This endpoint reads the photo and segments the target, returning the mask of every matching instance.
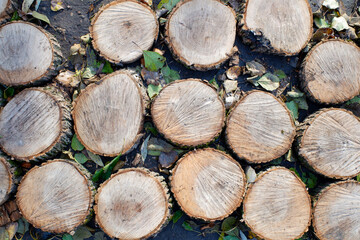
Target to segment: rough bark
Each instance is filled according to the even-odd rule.
[[[73,232],[75,228],[86,221],[93,203],[95,190],[90,179],[90,174],[80,165],[71,161],[65,160],[57,159],[46,162],[40,166],[34,167],[26,174],[19,185],[16,197],[17,204],[22,215],[35,227],[47,232],[58,233]]]
[[[312,12],[308,0],[299,0],[295,1],[281,0],[247,0],[246,2],[245,11],[240,22],[240,27],[239,34],[242,38],[245,44],[251,45],[251,48],[257,51],[289,56],[298,54],[307,44],[312,36],[312,29],[313,21]]]
[[[269,93],[254,90],[242,97],[232,110],[227,120],[225,136],[230,147],[240,158],[244,159],[250,163],[263,163],[268,162],[281,156],[287,152],[290,148],[296,133],[293,121],[289,111],[286,107],[284,103],[279,100]]]
[[[197,70],[204,71],[220,67],[220,65],[234,54],[234,46],[236,31],[236,17],[235,13],[230,7],[226,6],[217,0],[186,0],[179,3],[172,11],[168,18],[166,26],[166,41],[175,58],[190,68]]]
[[[60,90],[53,86],[38,88],[29,88],[22,91],[13,98],[4,108],[0,114],[0,145],[3,151],[16,159],[25,161],[36,160],[43,160],[54,156],[70,143],[72,134],[71,126],[70,103],[64,96]]]
[[[172,172],[171,183],[171,189],[176,200],[186,214],[192,217],[202,219],[206,221],[210,221],[221,220],[228,216],[240,206],[245,192],[246,184],[246,177],[239,163],[230,156],[220,151],[209,148],[198,150],[190,152],[181,158],[177,163]]]
[[[0,26],[0,44],[2,47],[0,50],[0,83],[8,86],[25,85],[31,84],[38,85],[50,81],[58,72],[58,66],[61,65],[63,59],[60,46],[56,40],[55,37],[40,27],[29,22],[17,21],[15,22],[11,22]]]
[[[134,145],[142,136],[143,121],[145,112],[145,103],[140,88],[136,79],[127,71],[122,70],[113,73],[105,77],[99,82],[88,86],[80,94],[75,101],[74,106],[73,113],[75,131],[80,142],[89,150],[96,154],[107,156],[116,156],[121,153],[124,154],[132,149]]]
[[[214,88],[209,84],[204,82],[199,79],[187,79],[175,81],[163,88],[152,104],[151,109],[151,114],[156,127],[167,139],[176,144],[187,146],[195,146],[205,144],[211,141],[219,135],[224,125],[225,113],[225,108],[221,99]]]
[[[13,190],[14,188],[14,184],[13,173],[12,169],[10,165],[4,157],[0,156],[0,180],[1,178],[0,187],[0,206],[8,199],[10,194]]]
[[[13,13],[15,6],[17,6],[17,2],[16,1],[8,0],[0,0],[0,24],[1,24],[11,17],[12,12]]]
[[[112,175],[110,179],[103,183],[98,190],[96,197],[96,204],[94,208],[96,215],[96,220],[104,232],[113,238],[126,239],[144,239],[153,235],[160,231],[162,227],[168,223],[170,216],[170,210],[171,206],[169,193],[164,178],[155,173],[143,168],[132,168],[128,169],[123,169]]]
[[[254,233],[263,239],[270,240],[290,240],[299,238],[307,231],[311,221],[311,204],[310,197],[306,190],[306,186],[294,172],[282,167],[274,167],[260,174],[255,181],[248,189],[244,200],[243,207],[244,213],[243,217],[247,225],[251,228]]]
[[[5,202],[3,205],[0,206],[0,227],[3,226],[7,225],[9,223],[15,222],[21,218],[22,216],[19,211],[17,206],[15,200]]]
[[[359,153],[360,149],[360,120],[349,111],[342,109],[330,108],[328,109],[323,109],[309,116],[298,128],[297,139],[297,143],[299,150],[299,154],[310,168],[319,173],[327,177],[341,179],[346,179],[354,177],[360,173],[360,157]]]
[[[90,33],[93,40],[93,46],[100,54],[103,57],[109,61],[116,64],[131,63],[139,59],[143,54],[142,50],[147,50],[151,48],[158,35],[159,28],[157,19],[155,13],[147,4],[134,0],[118,0],[110,3],[101,8],[92,21],[90,28]]]
[[[349,100],[360,93],[360,48],[354,44],[340,39],[333,40],[325,40],[315,45],[304,60],[300,74],[302,86],[307,94],[311,99],[320,103],[329,104],[337,104]]]

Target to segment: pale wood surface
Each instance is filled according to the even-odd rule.
[[[360,120],[350,112],[343,109],[325,109],[310,117],[304,122],[308,125],[301,137],[299,153],[307,162],[311,167],[319,173],[328,177],[344,179],[354,177],[360,173]]]
[[[46,87],[44,88],[29,88],[24,90],[15,96],[4,108],[0,114],[0,146],[6,153],[20,160],[33,160],[38,157],[46,157],[47,154],[58,153],[64,145],[68,144],[71,133],[70,114],[70,107],[64,98],[55,88]]]
[[[298,178],[294,172],[282,167],[275,167],[259,175],[254,183],[250,185],[245,197],[243,207],[244,213],[243,217],[246,223],[252,230],[257,235],[264,239],[270,240],[289,240],[299,238],[306,232],[311,221],[311,202],[304,183]]]
[[[359,219],[360,211],[360,183],[352,180],[348,181],[340,182],[331,185],[323,190],[319,196],[319,198],[315,206],[313,216],[313,225],[316,234],[320,240],[350,240],[359,239],[360,233],[360,223]]]
[[[0,20],[7,15],[6,11],[9,6],[10,6],[11,2],[11,0],[0,0]]]
[[[155,99],[151,107],[151,113],[153,121],[160,133],[164,134],[164,137],[175,143],[182,145],[195,146],[208,143],[216,137],[221,131],[224,124],[225,112],[224,104],[212,86],[198,79],[188,79],[186,80],[178,80],[166,86]]]
[[[352,98],[360,93],[360,48],[354,44],[340,40],[328,40],[319,43],[310,51],[304,61],[301,73],[302,85],[311,98],[321,103],[333,104],[343,102]]]
[[[158,23],[155,14],[149,6],[139,1],[131,0],[119,0],[110,3],[102,8],[93,19],[90,29],[90,32],[93,39],[93,45],[95,49],[99,51],[101,56],[114,63],[130,63],[135,61],[143,55],[142,51],[150,49],[158,35]]]
[[[100,226],[109,236],[121,239],[144,239],[158,232],[164,224],[166,224],[170,214],[169,207],[169,198],[167,186],[162,177],[146,169],[138,168],[120,170],[104,183],[100,187],[96,196],[96,206],[95,204],[96,221]]]
[[[236,32],[236,25],[235,12],[230,8],[224,5],[219,0],[186,0],[179,3],[173,10],[168,19],[166,27],[167,42],[175,57],[188,66],[200,70],[206,70],[215,68],[230,57],[234,44]]]
[[[233,151],[240,157],[251,163],[261,163],[268,162],[281,156],[286,153],[289,149],[295,136],[295,127],[289,112],[284,104],[277,99],[272,94],[260,91],[252,91],[239,100],[239,101],[232,110],[227,120],[226,135],[227,141]]]
[[[0,27],[0,35],[2,36],[0,39],[0,83],[11,86],[14,85],[22,85],[30,83],[40,79],[47,74],[49,68],[53,67],[54,53],[52,41],[45,31],[39,27],[31,23],[18,21],[19,22],[11,22]]]
[[[8,196],[12,189],[13,183],[12,174],[10,170],[10,166],[9,165],[3,157],[0,157],[0,180],[1,178],[0,185],[0,205],[1,205],[7,200]]]
[[[87,216],[90,214],[90,209],[93,201],[91,184],[86,175],[74,164],[65,160],[53,160],[33,168],[24,176],[19,186],[16,198],[18,207],[25,218],[34,226],[48,232],[59,233],[70,232],[85,221]]]
[[[312,12],[308,0],[296,0],[292,1],[286,0],[247,0],[244,17],[244,23],[242,30],[247,34],[255,35],[261,46],[273,53],[288,55],[294,55],[298,53],[306,46],[312,35]]]
[[[126,71],[118,71],[103,78],[100,83],[89,85],[79,96],[75,101],[73,114],[75,129],[78,138],[86,148],[96,154],[107,156],[116,156],[121,153],[123,154],[130,150],[138,139],[141,130],[145,110],[144,105],[139,87],[135,79]]]
[[[208,148],[190,152],[181,158],[177,163],[173,170],[173,174],[171,178],[171,189],[178,203],[187,215],[209,221],[221,220],[229,215],[239,207],[242,201],[246,185],[246,177],[239,163],[228,155],[218,150]]]

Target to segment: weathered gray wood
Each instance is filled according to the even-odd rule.
[[[0,185],[0,205],[1,205],[8,199],[9,195],[13,189],[14,186],[13,175],[10,164],[7,161],[4,157],[0,156],[0,180],[1,178]]]

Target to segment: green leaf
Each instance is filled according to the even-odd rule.
[[[145,140],[143,142],[141,146],[141,150],[140,148],[142,160],[144,163],[148,154],[148,144],[150,137],[150,133]]]
[[[349,26],[345,18],[341,16],[342,17],[334,17],[332,21],[331,26],[332,28],[338,31],[342,31],[343,30],[349,29]]]
[[[14,88],[10,87],[9,87],[4,90],[4,94],[3,95],[5,99],[6,99],[13,96],[15,91]]]
[[[306,99],[306,97],[304,96],[300,98],[296,98],[292,100],[297,104],[299,109],[306,110],[308,110],[308,105]]]
[[[190,224],[188,222],[184,221],[182,224],[182,226],[185,230],[190,231],[194,231],[194,230]]]
[[[143,51],[144,58],[145,64],[146,69],[150,71],[157,71],[164,66],[166,58],[158,53],[151,51]]]
[[[106,240],[105,233],[103,232],[96,232],[94,235],[94,240]]]
[[[286,78],[287,75],[283,72],[285,71],[280,70],[276,70],[274,73],[274,75],[275,75],[281,80],[285,78]]]
[[[295,168],[290,168],[289,170],[293,171],[300,179],[301,177],[298,172]]]
[[[180,76],[178,72],[174,70],[172,70],[167,66],[163,68],[162,67],[161,72],[162,74],[164,79],[166,82],[168,84],[173,81],[180,79]]]
[[[316,17],[315,16],[314,21],[315,25],[319,28],[329,28],[331,25],[325,20],[327,19]]]
[[[15,11],[12,16],[10,20],[11,21],[17,21],[21,19],[18,13],[18,11]]]
[[[69,234],[65,234],[62,236],[62,240],[73,240],[73,237]]]
[[[162,7],[166,8],[169,12],[173,9],[180,0],[161,0],[159,4],[158,5],[158,9],[161,9]]]
[[[311,177],[307,179],[306,184],[308,188],[314,188],[317,184],[317,179],[316,175],[312,174],[314,173],[309,172],[309,177]]]
[[[239,238],[235,236],[226,236],[222,239],[225,240],[239,240]]]
[[[293,98],[297,98],[305,96],[303,95],[305,94],[300,91],[296,89],[288,92],[287,91],[287,96]]]
[[[92,178],[93,183],[94,182],[98,182],[100,179],[101,178],[104,180],[108,179],[111,175],[113,169],[118,162],[121,156],[121,152],[117,157],[114,158],[111,162],[107,164],[102,168],[97,170],[94,174]]]
[[[75,159],[78,163],[83,164],[88,161],[88,158],[82,153],[76,153],[74,156]]]
[[[171,219],[174,225],[183,215],[183,212],[181,210],[177,210],[172,217],[172,219]]]
[[[80,141],[78,139],[76,135],[77,134],[74,134],[72,140],[71,144],[71,148],[75,151],[81,151],[85,148],[84,147]]]
[[[108,74],[114,72],[114,71],[110,63],[111,62],[106,61],[103,67],[102,72],[103,73]]]
[[[285,103],[288,109],[289,109],[294,120],[297,120],[299,115],[298,110],[299,108],[297,103],[293,100],[289,102],[287,102]]]
[[[5,228],[6,227],[0,227],[0,239],[3,240],[11,240],[9,237],[9,235]]]
[[[358,174],[356,178],[358,182],[360,182],[360,174],[359,175]]]
[[[162,86],[160,84],[158,85],[149,84],[147,90],[149,97],[152,98],[158,95],[160,91],[162,88]]]
[[[74,235],[72,236],[73,240],[82,240],[92,237],[92,235],[90,231],[84,226],[81,226],[77,228]]]
[[[226,232],[227,231],[228,231],[234,228],[235,226],[236,228],[236,218],[234,217],[230,217],[226,218],[222,223],[221,226],[221,230]]]
[[[225,235],[225,232],[221,232],[220,236],[219,236],[218,240],[223,240]]]
[[[103,162],[100,156],[92,153],[93,152],[87,151],[87,153],[90,159],[91,160],[99,166],[102,167],[104,166]]]
[[[162,151],[158,151],[150,150],[149,152],[148,150],[148,155],[153,156],[160,156],[161,152]]]
[[[38,13],[39,12],[33,11],[32,10],[31,14],[33,17],[44,22],[48,23],[50,26],[50,21],[48,17],[46,15]]]
[[[29,224],[26,219],[22,218],[21,217],[18,221],[18,226],[17,233],[19,233],[23,235],[29,230]]]
[[[280,85],[280,79],[276,76],[270,73],[267,73],[265,74],[256,82],[265,89],[269,91],[273,91],[277,89]]]
[[[217,89],[219,89],[219,86],[215,78],[215,76],[213,79],[208,82],[215,87]]]
[[[357,96],[353,98],[345,103],[346,105],[350,105],[351,104],[356,103],[360,104],[360,96]]]

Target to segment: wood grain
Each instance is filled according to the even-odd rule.
[[[330,185],[321,192],[314,208],[313,219],[313,224],[316,235],[321,240],[349,240],[358,239],[360,235],[360,224],[359,220],[360,210],[360,183],[352,180],[339,182]]]
[[[232,50],[234,45],[236,32],[236,18],[235,13],[231,8],[226,6],[217,0],[186,0],[179,3],[172,11],[168,18],[166,26],[166,39],[170,49],[176,58],[186,65],[197,70],[207,70],[219,67],[221,63],[228,59],[232,54]]]
[[[294,172],[282,167],[275,167],[259,175],[254,183],[250,185],[245,196],[243,208],[244,212],[243,217],[247,226],[251,228],[254,233],[263,239],[270,240],[290,240],[300,238],[307,230],[311,221],[311,201],[304,184],[297,176]]]
[[[354,44],[341,40],[335,39],[337,40],[329,40],[318,43],[308,54],[303,63],[301,74],[302,85],[304,89],[312,99],[321,103],[330,104],[340,103],[349,100],[360,93],[360,48]]]
[[[0,180],[1,178],[0,185],[0,205],[1,205],[8,199],[9,195],[12,190],[13,186],[13,177],[11,172],[9,163],[7,162],[5,158],[1,157],[0,158]]]
[[[228,216],[240,206],[245,192],[246,182],[246,177],[239,163],[228,155],[220,151],[213,149],[207,148],[190,152],[181,158],[174,167],[171,179],[171,190],[174,194],[176,200],[186,214],[195,218],[200,218],[207,221],[221,220]]]
[[[62,62],[62,57],[60,47],[53,36],[37,26],[28,22],[18,21],[5,24],[0,27],[0,35],[2,36],[0,39],[0,82],[5,85],[9,86],[24,85],[35,82],[40,83],[50,80],[52,76],[55,76],[57,72],[56,68]]]
[[[224,124],[225,112],[224,104],[212,86],[198,79],[188,79],[186,80],[179,80],[172,83],[163,88],[160,93],[155,99],[151,107],[151,114],[156,128],[169,140],[177,144],[191,146],[195,146],[208,143],[214,139],[221,131]]]
[[[8,15],[7,12],[7,11],[11,4],[11,0],[0,0],[0,20]]]
[[[251,163],[261,163],[268,162],[281,156],[287,152],[291,146],[295,135],[295,127],[289,112],[284,103],[277,99],[272,94],[260,91],[251,91],[241,99],[239,101],[232,110],[227,120],[226,135],[227,141],[232,150],[240,157]]]
[[[145,110],[143,101],[139,87],[135,79],[126,71],[118,71],[103,78],[99,83],[90,85],[83,91],[75,101],[73,113],[75,131],[79,139],[87,149],[96,154],[107,156],[118,156],[120,153],[124,154],[131,149],[140,136]]]
[[[170,205],[168,191],[164,178],[146,169],[140,168],[132,168],[120,170],[109,179],[101,185],[96,196],[96,204],[94,208],[96,215],[96,221],[104,231],[112,238],[127,239],[144,239],[158,232],[162,227],[168,221],[170,213],[169,209]]]
[[[70,138],[72,134],[71,127],[70,104],[56,88],[52,87],[46,87],[42,88],[29,88],[22,91],[13,98],[4,108],[0,114],[0,145],[3,151],[17,159],[26,161],[33,160],[42,160],[57,154],[70,142]]]
[[[282,55],[296,55],[304,48],[312,36],[312,12],[308,0],[296,0],[292,1],[284,0],[247,0],[243,21],[242,29],[240,32],[243,37],[256,45],[255,50],[269,52]]]
[[[305,129],[301,136],[299,153],[310,166],[317,172],[325,176],[333,178],[344,179],[354,177],[360,173],[360,120],[350,112],[343,109],[329,108],[331,109],[324,109],[309,117],[304,122],[305,126],[300,126]]]
[[[90,212],[93,200],[93,188],[90,181],[88,180],[89,174],[85,172],[84,168],[80,169],[78,165],[66,160],[53,160],[33,168],[26,174],[20,183],[16,197],[18,207],[23,215],[34,227],[39,228],[45,232],[60,233],[70,232],[85,221]]]
[[[109,61],[115,63],[130,63],[139,59],[143,55],[142,51],[150,49],[157,37],[158,33],[158,23],[154,12],[148,5],[134,0],[118,0],[110,3],[101,8],[92,21],[90,31],[94,48],[105,58]]]

